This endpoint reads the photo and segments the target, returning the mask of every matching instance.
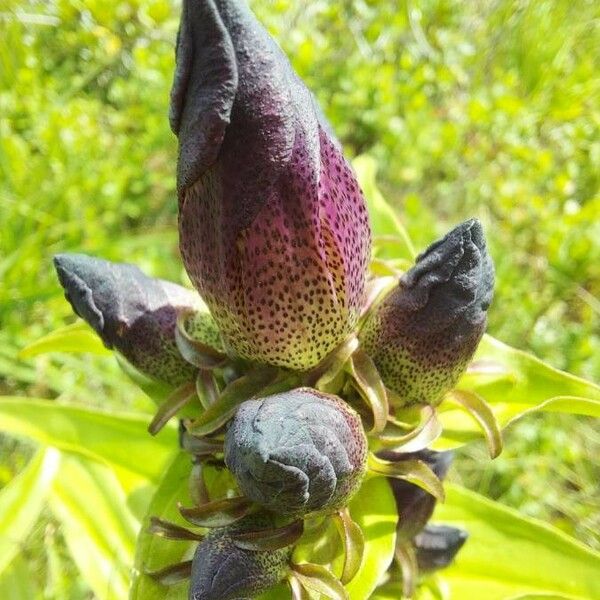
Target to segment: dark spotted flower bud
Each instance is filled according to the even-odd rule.
[[[481,224],[476,220],[469,220],[456,227],[442,239],[433,244],[417,258],[415,266],[402,277],[399,284],[370,315],[361,332],[360,338],[364,348],[374,361],[386,386],[397,394],[403,405],[422,403],[435,405],[441,401],[443,394],[453,387],[466,368],[486,328],[487,312],[493,293],[494,277],[493,265],[487,250]]]
[[[204,320],[204,335],[208,329],[216,330],[216,326],[196,293],[173,283],[148,277],[133,265],[116,263],[80,254],[61,254],[54,257],[54,263],[66,297],[76,313],[92,326],[107,347],[118,351],[134,366],[145,375],[173,386],[177,386],[190,379],[195,371],[194,367],[183,359],[176,346],[175,337],[176,318],[181,311],[198,311],[196,320]]]
[[[185,268],[210,309],[232,350],[245,359],[301,370],[311,368],[342,341],[355,327],[364,298],[365,279],[370,252],[370,230],[363,194],[314,98],[294,72],[285,56],[242,0],[184,0],[177,49],[177,67],[172,91],[171,124],[179,139],[178,183],[180,246]]]
[[[404,480],[388,478],[395,499],[399,517],[398,524],[398,536],[400,540],[409,540],[415,537],[425,526],[431,517],[435,508],[436,498],[418,486]],[[418,460],[422,461],[436,474],[439,479],[444,479],[452,463],[453,457],[453,452],[437,452],[429,450],[423,450],[415,453],[398,453],[391,451],[384,451],[377,453],[379,457],[389,461]]]
[[[261,399],[246,401],[239,408],[226,435],[225,444],[225,462],[234,475],[243,494],[263,506],[279,513],[298,516],[315,511],[332,511],[343,507],[357,490],[366,471],[367,443],[359,416],[339,398],[307,388],[302,388]]]
[[[272,527],[274,523],[267,518],[259,516],[249,516],[231,526],[212,530],[197,547],[192,564],[192,572],[189,593],[189,600],[240,600],[255,596],[280,582],[288,573],[292,547],[266,551],[253,551],[240,548],[234,541],[235,534]]]

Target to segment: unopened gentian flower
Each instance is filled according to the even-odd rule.
[[[244,359],[301,370],[314,366],[351,332],[358,319],[363,300],[371,237],[364,199],[354,175],[315,100],[294,71],[283,53],[256,19],[244,0],[184,0],[177,49],[177,64],[172,93],[170,122],[179,139],[178,183],[180,247],[186,271],[208,305],[231,349]]]
[[[261,399],[245,401],[238,410],[225,437],[225,462],[234,475],[243,494],[263,506],[279,513],[298,516],[317,511],[332,511],[342,508],[358,489],[366,471],[367,443],[359,416],[339,398],[307,388],[301,388]]]
[[[374,362],[386,386],[397,394],[403,405],[420,404],[436,405],[441,401],[443,394],[453,387],[469,363],[485,330],[487,318],[487,311],[493,295],[494,275],[493,264],[487,250],[482,228],[478,220],[469,220],[458,226],[416,258],[416,265],[402,277],[399,284],[370,315],[360,334],[361,343]]]
[[[288,547],[276,550],[262,551],[245,550],[236,545],[233,537],[237,533],[263,529],[273,525],[273,521],[261,515],[251,515],[230,526],[212,530],[198,546],[194,555],[189,593],[189,600],[240,600],[255,596],[280,582],[288,572],[292,548]]]
[[[165,281],[148,277],[139,269],[132,265],[112,262],[81,254],[59,254],[53,259],[60,282],[65,291],[65,295],[76,313],[90,324],[108,348],[115,349],[144,375],[173,386],[179,385],[191,379],[195,371],[194,367],[183,359],[176,346],[175,337],[176,320],[181,311],[195,311],[196,319],[204,322],[204,332],[209,329],[211,318],[196,293],[181,286]]]

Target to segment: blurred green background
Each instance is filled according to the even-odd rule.
[[[350,156],[367,153],[378,159],[378,184],[400,215],[419,249],[462,219],[476,215],[484,222],[497,268],[497,292],[490,316],[490,332],[501,340],[534,353],[555,366],[593,380],[600,379],[600,6],[595,0],[429,0],[409,2],[398,0],[254,0],[253,6],[320,101]],[[73,320],[50,266],[53,253],[80,250],[115,260],[135,262],[150,274],[181,281],[183,274],[177,250],[175,184],[176,140],[168,129],[167,114],[179,9],[172,0],[0,0],[0,393],[67,399],[85,403],[152,410],[152,405],[122,376],[113,358],[67,355],[20,359],[18,350],[44,333]],[[508,432],[504,455],[490,463],[482,444],[461,451],[453,479],[533,516],[545,519],[600,549],[600,428],[588,419],[555,415],[529,417]],[[45,599],[91,598],[73,569],[52,516],[44,515],[24,549]],[[5,485],[32,455],[28,444],[1,438],[0,486]]]

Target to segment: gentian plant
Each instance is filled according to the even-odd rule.
[[[381,583],[412,598],[425,575],[449,565],[469,537],[463,528],[429,523],[437,502],[445,500],[443,481],[452,461],[452,452],[430,449],[439,440],[447,405],[467,412],[482,428],[493,457],[501,450],[500,429],[492,409],[477,392],[455,388],[466,372],[499,375],[490,362],[471,363],[484,333],[494,285],[494,267],[478,220],[466,220],[411,261],[372,259],[372,236],[364,197],[356,177],[315,99],[243,0],[183,0],[169,119],[180,144],[177,171],[180,252],[194,290],[146,276],[136,267],[73,253],[55,256],[56,273],[73,308],[118,355],[124,368],[159,404],[148,433],[156,435],[178,417],[180,455],[160,485],[173,519],[150,513],[143,528],[165,545],[186,542],[178,563],[147,566],[148,538],[140,548],[132,599],[146,598],[139,586],[152,585],[152,598],[172,598],[167,586],[185,582],[188,600],[229,600],[253,597],[367,599]],[[396,506],[390,532],[379,518],[376,507],[384,495]],[[394,543],[392,563],[377,556],[375,541],[382,531]],[[190,480],[187,494],[178,496],[181,478]]]
[[[449,563],[464,541],[463,531],[426,529],[436,500],[444,497],[441,479],[448,467],[447,457],[422,450],[439,434],[433,410],[465,370],[483,334],[493,289],[493,269],[479,221],[466,221],[418,256],[413,267],[393,286],[369,276],[371,233],[364,197],[353,172],[315,100],[282,53],[242,0],[185,0],[177,44],[177,65],[172,93],[171,124],[179,139],[178,182],[180,247],[184,265],[197,292],[145,276],[137,268],[80,255],[57,255],[55,261],[58,276],[76,313],[90,323],[108,347],[116,349],[140,374],[176,388],[159,409],[149,431],[155,435],[171,417],[185,409],[180,442],[194,460],[191,481],[195,506],[180,506],[180,513],[198,532],[155,518],[150,527],[157,535],[199,540],[192,559],[152,574],[164,584],[190,575],[189,600],[226,600],[257,595],[286,579],[295,598],[314,592],[342,598],[362,563],[363,535],[347,508],[365,477],[389,477],[400,514],[397,556],[406,596],[413,593],[419,566],[432,569]],[[343,552],[341,571],[294,559],[294,549],[311,537],[328,536],[325,526],[333,518],[339,534],[332,544]],[[231,471],[230,488],[222,497],[213,498],[202,473],[206,463]]]

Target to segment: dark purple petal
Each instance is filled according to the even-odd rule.
[[[92,326],[108,348],[114,348],[124,355],[139,371],[153,378],[175,386],[190,379],[196,370],[181,357],[175,343],[175,323],[180,310],[198,310],[201,306],[201,300],[195,292],[169,282],[148,277],[133,265],[116,263],[80,254],[61,254],[54,257],[55,267],[66,297],[76,313]]]
[[[180,245],[187,272],[213,313],[231,347],[244,358],[303,370],[316,364],[352,331],[361,308],[370,249],[370,232],[364,199],[353,174],[328,130],[312,95],[293,71],[285,56],[241,0],[186,0],[179,40],[178,65],[173,97],[173,115],[186,115],[187,108],[203,102],[219,124],[217,136],[199,120],[184,130],[175,116],[174,122],[180,141],[179,189],[180,207]],[[228,103],[228,116],[211,94],[227,81],[225,97],[215,96]],[[208,44],[212,61],[206,62],[204,49]]]
[[[442,239],[433,244],[417,258],[415,266],[402,277],[399,285],[370,316],[361,333],[361,340],[365,349],[373,359],[386,385],[399,395],[404,405],[419,403],[438,404],[444,393],[454,385],[472,357],[485,330],[488,308],[493,295],[494,277],[493,264],[487,250],[482,228],[478,220],[469,220],[454,229]]]
[[[444,568],[450,565],[468,538],[468,533],[461,529],[449,526],[441,525],[428,525],[415,537],[414,542],[418,566],[420,571],[430,571]]]

